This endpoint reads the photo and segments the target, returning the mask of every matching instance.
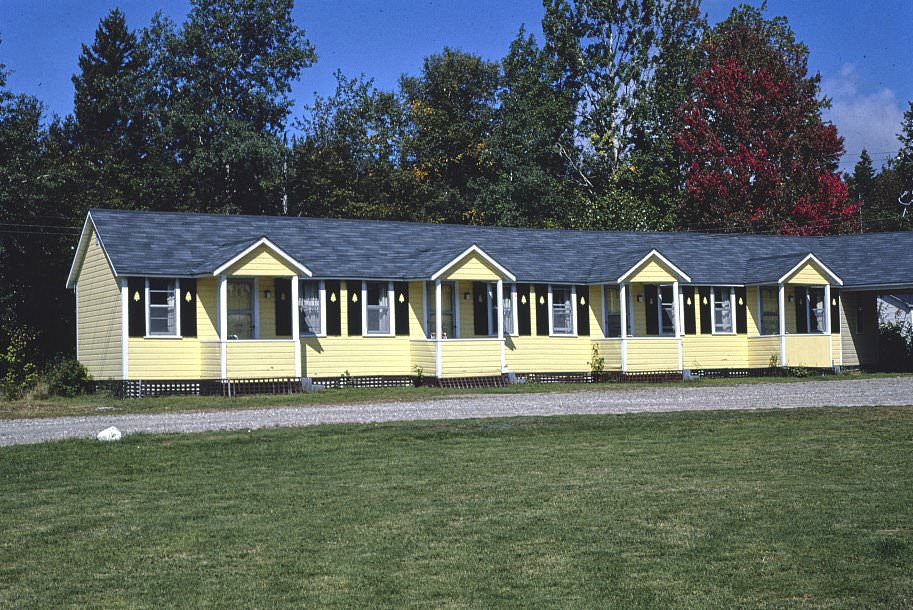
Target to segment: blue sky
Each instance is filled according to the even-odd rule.
[[[424,0],[327,0],[319,2],[296,0],[295,17],[317,48],[319,60],[294,86],[295,116],[315,93],[330,94],[334,86],[333,72],[338,68],[350,76],[362,73],[374,78],[380,87],[393,88],[402,73],[416,73],[424,57],[449,45],[493,60],[502,57],[521,24],[537,34],[543,10],[539,0]],[[786,15],[798,37],[811,49],[810,69],[822,73],[824,91],[834,102],[827,114],[847,141],[844,167],[851,167],[864,146],[880,164],[899,148],[895,136],[908,102],[913,99],[913,0],[769,0],[767,15]],[[71,112],[73,91],[70,76],[76,71],[80,45],[91,41],[99,19],[115,6],[125,11],[131,28],[144,27],[158,8],[180,23],[189,9],[187,0],[158,0],[154,3],[138,0],[1,0],[0,5],[0,61],[13,71],[8,83],[13,90],[38,96],[52,113],[65,114]],[[704,8],[713,23],[723,18],[737,2],[730,0],[704,0]]]

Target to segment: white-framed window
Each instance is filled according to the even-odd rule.
[[[820,334],[826,332],[826,326],[827,304],[825,300],[823,287],[807,287],[805,290],[805,303],[806,329],[809,334]]]
[[[779,296],[777,287],[761,286],[759,289],[760,335],[779,335]]]
[[[394,331],[392,319],[393,287],[392,282],[385,282],[367,281],[363,283],[362,296],[363,304],[364,327],[366,335],[392,335]]]
[[[299,320],[299,331],[301,335],[320,336],[325,334],[325,286],[323,280],[299,280],[299,300],[298,304]]]
[[[458,337],[458,316],[459,300],[455,282],[441,282],[441,308],[442,338],[446,339]],[[426,338],[434,340],[436,333],[436,306],[435,283],[426,283],[425,297],[426,309]]]
[[[621,337],[621,316],[620,293],[620,288],[615,286],[604,286],[604,293],[603,298],[605,317],[605,338]]]
[[[573,286],[563,285],[549,285],[549,301],[551,314],[550,321],[551,324],[550,333],[554,335],[572,335],[576,334],[575,323],[575,290]]]
[[[735,330],[734,322],[735,300],[734,291],[732,287],[713,287],[711,291],[711,296],[713,319],[713,334],[734,334]]]
[[[501,310],[501,315],[503,315],[503,331],[505,336],[509,336],[516,335],[517,323],[516,317],[517,313],[516,304],[516,284],[503,284],[502,289],[503,302]],[[497,319],[499,314],[497,304],[497,283],[487,283],[487,292],[488,332],[489,336],[498,336]]]
[[[256,324],[257,316],[257,289],[255,279],[228,279],[226,288],[227,296],[227,320],[228,340],[246,340],[258,338]]]
[[[675,335],[675,308],[674,285],[670,284],[666,284],[658,286],[658,301],[657,305],[658,309],[658,327],[660,335]]]
[[[146,320],[147,336],[162,337],[176,337],[180,335],[179,320],[179,297],[180,291],[179,280],[164,278],[146,278]]]

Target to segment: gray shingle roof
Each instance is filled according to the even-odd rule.
[[[773,282],[810,253],[814,254],[850,287],[902,284],[913,285],[913,232],[814,237],[552,230],[312,218],[247,216],[108,210],[97,209],[89,212],[118,275],[206,275],[264,236],[321,278],[398,279],[427,278],[475,243],[523,282],[560,283],[590,283],[613,282],[654,248],[691,277],[693,284],[744,284]]]

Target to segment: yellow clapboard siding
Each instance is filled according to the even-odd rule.
[[[77,335],[78,358],[95,379],[117,379],[122,377],[122,328],[120,288],[101,246],[96,242],[94,231],[89,228],[87,251],[77,278]]]
[[[162,380],[197,379],[201,378],[201,358],[200,343],[198,339],[184,338],[168,339],[130,338],[128,342],[129,364],[129,379]]]
[[[588,372],[591,353],[591,337],[550,337],[534,336],[505,337],[505,360],[509,371],[520,373],[543,372]]]
[[[317,377],[338,376],[347,372],[353,376],[368,375],[410,375],[415,373],[411,361],[410,341],[408,337],[380,337],[342,336],[340,337],[302,337],[302,368],[304,376]]]
[[[627,370],[632,371],[663,371],[679,369],[679,343],[677,339],[653,338],[632,338],[627,340]]]
[[[597,339],[592,342],[590,355],[592,359],[592,348],[594,345],[598,347],[598,355],[604,359],[604,371],[616,371],[621,370],[621,339]]]
[[[487,261],[476,253],[471,252],[448,269],[441,279],[446,280],[464,280],[487,281],[496,281],[502,277],[498,270]]]
[[[749,337],[748,342],[748,356],[747,367],[752,368],[761,368],[770,366],[773,362],[777,366],[781,365],[780,358],[780,336],[765,336],[763,337]]]
[[[229,378],[293,377],[295,373],[295,344],[292,340],[262,341],[228,341],[226,347],[227,374]]]
[[[744,335],[687,335],[682,339],[683,359],[683,367],[692,369],[705,368],[744,368],[748,366],[748,337]]]
[[[786,337],[786,366],[827,367],[832,366],[831,359],[830,339],[829,335],[819,334],[821,335],[799,335]]]
[[[274,251],[265,245],[261,245],[243,257],[226,270],[226,275],[243,276],[273,276],[286,277],[298,275],[299,271],[284,260],[276,255]]]
[[[214,278],[201,278],[197,280],[197,337],[204,340],[212,340],[218,338],[218,281]]]
[[[259,319],[257,323],[259,330],[259,337],[263,339],[272,339],[277,338],[275,322],[276,322],[276,294],[274,282],[274,278],[270,277],[262,277],[257,280],[258,286],[258,297]],[[268,301],[264,293],[269,289],[271,297]],[[288,308],[293,305],[289,301]]]
[[[828,284],[829,280],[819,265],[810,260],[805,263],[801,266],[789,277],[785,281],[786,284],[815,285],[819,286]]]
[[[670,267],[658,259],[654,257],[644,262],[634,273],[626,278],[626,282],[631,283],[671,283],[677,279],[677,277]]]
[[[411,358],[412,372],[417,374],[419,369],[425,377],[432,377],[436,375],[436,347],[434,342],[422,339],[410,340],[410,354]]]
[[[204,379],[217,379],[221,378],[221,344],[217,341],[200,341],[200,376]]]
[[[455,377],[489,375],[501,375],[500,344],[499,339],[480,339],[478,340],[446,340],[441,343],[442,355],[442,377]]]
[[[409,282],[409,301],[410,305],[409,316],[409,337],[413,339],[420,339],[425,337],[424,320],[424,284],[421,282]]]

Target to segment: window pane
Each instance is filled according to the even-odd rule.
[[[442,316],[442,338],[451,338],[455,337],[454,316],[454,285],[450,283],[442,283],[441,288],[442,300],[441,298]],[[429,322],[427,336],[433,338],[436,332],[436,317],[435,294],[435,285],[429,282],[428,287],[429,308],[428,306]]]
[[[662,334],[674,334],[674,295],[673,286],[669,285],[661,285],[659,292],[661,307],[660,326]]]
[[[367,301],[366,305],[367,327],[367,333],[372,334],[388,334],[390,330],[388,284],[385,282],[367,282]]]
[[[149,324],[148,334],[153,335],[176,335],[177,331],[176,322],[176,303],[175,290],[176,284],[175,280],[161,279],[149,279],[149,302],[148,306]]]
[[[573,315],[572,310],[573,304],[571,300],[571,291],[569,287],[553,287],[552,295],[553,303],[552,307],[553,329],[553,333],[558,334],[573,334]]]
[[[809,319],[809,333],[823,333],[826,329],[824,294],[824,290],[819,288],[808,288],[808,295]]]
[[[254,338],[253,298],[253,282],[246,280],[229,280],[227,284],[227,322],[229,338],[238,339],[250,339]]]
[[[317,334],[321,333],[321,320],[320,301],[319,282],[315,281],[304,281],[300,282],[299,305],[300,331],[303,334]]]
[[[731,288],[726,287],[722,288],[717,287],[713,289],[715,302],[714,305],[714,331],[723,333],[732,332],[733,328],[732,319]]]
[[[513,300],[509,288],[504,290],[503,306],[504,334],[507,335],[513,334],[514,331],[513,326]]]
[[[606,332],[608,337],[621,337],[621,318],[620,313],[607,313],[607,327]]]
[[[768,335],[774,335],[779,334],[779,301],[778,292],[776,288],[763,287],[761,291],[761,334]]]

